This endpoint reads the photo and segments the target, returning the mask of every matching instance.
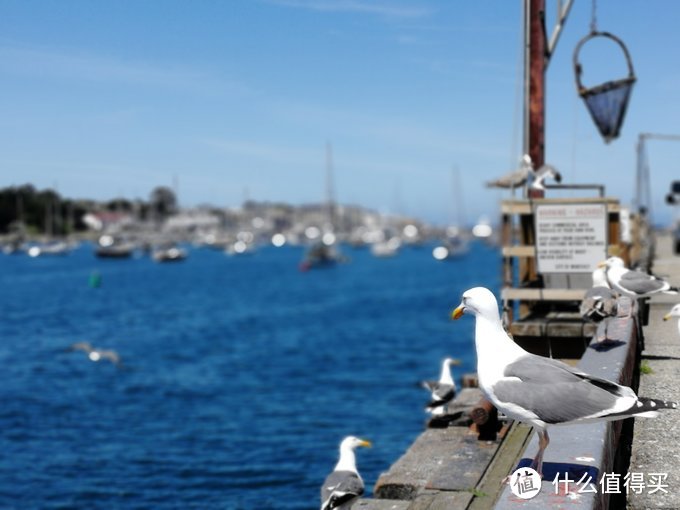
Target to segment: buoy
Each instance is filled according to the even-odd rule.
[[[98,271],[94,271],[90,274],[89,279],[89,286],[92,288],[98,288],[101,286],[101,282],[102,278],[100,273]]]

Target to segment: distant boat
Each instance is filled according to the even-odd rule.
[[[47,256],[63,256],[69,254],[71,250],[71,246],[67,243],[63,241],[50,241],[50,242],[33,245],[27,251],[28,255],[32,257]]]
[[[174,245],[162,245],[153,248],[151,254],[152,259],[157,262],[176,262],[184,260],[187,258],[187,252],[183,249],[173,244]]]
[[[113,237],[113,236],[104,234],[100,237],[95,248],[95,255],[100,258],[127,258],[131,257],[136,247],[134,243]]]
[[[327,268],[335,266],[338,263],[347,261],[345,257],[341,255],[334,245],[330,244],[326,244],[320,241],[311,246],[305,255],[304,259],[300,264],[300,270],[305,271],[317,268]]]
[[[251,255],[255,253],[255,247],[253,243],[249,243],[242,240],[238,240],[233,243],[228,245],[225,250],[225,253],[232,256],[247,255]]]
[[[454,259],[465,255],[469,250],[468,241],[461,232],[461,226],[463,223],[463,199],[462,186],[460,182],[459,171],[455,166],[452,171],[452,177],[454,204],[456,209],[457,216],[455,225],[449,226],[446,231],[446,235],[441,244],[434,248],[432,254],[435,259],[441,261]]]
[[[396,256],[401,246],[401,240],[397,237],[393,237],[389,239],[390,240],[375,243],[371,245],[371,252],[375,257],[382,258],[387,258]]]
[[[458,258],[468,253],[469,247],[467,240],[459,236],[453,236],[448,238],[442,243],[433,249],[432,255],[437,260],[449,260]]]

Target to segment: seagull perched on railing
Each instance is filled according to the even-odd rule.
[[[356,468],[355,447],[371,447],[371,442],[348,435],[340,444],[340,458],[334,469],[325,480],[321,488],[321,510],[348,509],[364,492],[364,483]]]
[[[664,322],[665,321],[669,320],[674,317],[679,319],[677,324],[679,334],[680,332],[680,304],[677,304],[673,306],[673,307],[663,318]]]
[[[632,389],[607,380],[592,376],[560,361],[528,353],[513,341],[502,327],[496,298],[492,292],[482,287],[477,287],[464,292],[461,304],[450,314],[454,320],[467,313],[474,315],[476,320],[475,331],[479,386],[487,399],[510,418],[530,424],[536,429],[539,439],[539,449],[531,465],[542,477],[542,461],[544,452],[550,442],[547,430],[549,425],[585,423],[623,419],[634,416],[655,417],[660,409],[677,409],[678,403],[638,397]]]
[[[525,185],[528,181],[532,189],[544,189],[544,182],[546,178],[551,178],[558,182],[561,182],[561,175],[554,166],[546,164],[537,170],[534,169],[532,158],[527,153],[522,157],[519,169],[509,173],[495,180],[486,182],[486,187],[509,189],[514,189]]]
[[[586,293],[580,305],[580,313],[583,318],[590,321],[597,322],[601,321],[605,318],[615,316],[617,312],[617,293],[610,288],[605,272],[603,268],[598,267],[593,271],[592,276],[593,285]]]
[[[610,257],[605,261],[600,263],[598,267],[606,268],[605,271],[607,279],[612,288],[625,295],[635,298],[647,297],[658,293],[677,294],[679,289],[672,286],[664,280],[655,276],[639,271],[630,270],[626,268],[623,260],[618,257]]]
[[[457,388],[451,373],[450,367],[454,365],[460,365],[460,361],[453,358],[445,358],[442,363],[440,377],[438,381],[423,381],[421,384],[423,387],[431,392],[431,401],[427,404],[426,409],[434,415],[439,415],[446,414],[448,405],[455,397]]]

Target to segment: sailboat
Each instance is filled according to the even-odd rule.
[[[32,245],[27,251],[28,255],[32,257],[45,256],[61,256],[69,254],[71,250],[71,246],[63,240],[54,238],[53,233],[53,228],[54,222],[53,215],[53,211],[56,207],[55,201],[50,200],[46,205],[46,231],[47,241]]]
[[[452,179],[454,202],[457,217],[455,225],[451,225],[446,229],[444,238],[440,244],[433,249],[432,255],[437,260],[451,260],[465,255],[469,250],[468,241],[464,236],[461,227],[463,212],[462,189],[460,184],[459,171],[455,166],[452,171]]]
[[[345,262],[346,258],[341,254],[337,247],[337,238],[333,231],[336,223],[335,218],[336,211],[335,206],[333,182],[332,149],[330,143],[326,144],[326,213],[327,217],[323,235],[310,246],[299,266],[301,271],[306,271],[310,269],[332,267],[341,262]]]

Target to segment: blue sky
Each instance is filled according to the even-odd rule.
[[[119,196],[146,198],[153,187],[179,180],[180,203],[236,206],[248,195],[252,199],[315,203],[324,198],[325,145],[332,142],[338,201],[360,204],[385,211],[412,214],[440,223],[452,219],[451,169],[457,165],[462,175],[466,218],[473,222],[481,213],[496,216],[502,192],[485,190],[483,182],[513,169],[521,155],[521,113],[518,96],[521,1],[383,0],[75,1],[0,0],[0,186],[31,182],[40,187],[56,186],[64,196],[104,199]],[[546,161],[560,168],[567,182],[604,182],[608,193],[630,203],[633,195],[636,138],[640,132],[680,134],[680,3],[673,0],[598,0],[598,27],[620,36],[630,48],[638,77],[621,138],[605,146],[575,91],[571,61],[574,44],[589,31],[591,2],[576,0],[547,75]],[[680,177],[680,142],[648,143],[655,214],[666,221],[672,213],[662,202],[671,179]],[[585,81],[590,84],[625,76],[622,60],[611,48],[595,45],[584,55]],[[557,2],[547,0],[551,27]]]

